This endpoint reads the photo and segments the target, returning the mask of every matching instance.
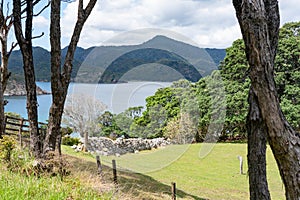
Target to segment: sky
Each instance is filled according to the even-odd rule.
[[[235,12],[232,4],[232,0],[98,0],[97,4],[92,12],[83,29],[78,46],[85,48],[93,46],[108,45],[116,45],[140,43],[149,39],[157,35],[165,35],[178,40],[186,41],[200,47],[221,48],[225,48],[230,47],[233,41],[241,37],[239,26],[235,16]],[[62,31],[62,47],[67,46],[77,17],[77,2],[71,3],[62,3],[61,23]],[[34,34],[38,35],[42,32],[46,33],[44,37],[34,40],[34,45],[43,47],[49,50],[49,9],[34,19]],[[300,7],[299,0],[279,0],[281,19],[281,24],[293,21],[300,21]]]

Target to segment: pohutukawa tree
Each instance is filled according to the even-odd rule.
[[[285,188],[286,194],[286,199],[291,200],[300,199],[300,137],[293,128],[289,125],[282,112],[280,107],[274,79],[274,63],[278,41],[280,18],[277,0],[232,0],[234,5],[246,48],[245,52],[250,66],[249,74],[251,81],[251,89],[249,99],[250,107],[250,111],[248,119],[255,120],[258,125],[257,131],[254,125],[248,125],[249,131],[260,143],[264,140],[263,132],[267,135],[268,141],[275,157]],[[259,175],[250,172],[254,169],[249,169],[250,195],[250,199],[270,199],[269,194],[261,194],[267,191],[265,186],[254,187],[258,179],[251,177]],[[265,165],[265,161],[257,160],[257,165]],[[247,145],[256,145],[250,141]],[[264,151],[264,146],[260,151]],[[249,168],[254,167],[250,165]]]
[[[89,1],[85,8],[84,5],[83,0],[78,0],[78,8],[77,19],[64,61],[62,65],[61,54],[61,29],[60,22],[61,4],[61,0],[51,0],[50,34],[51,54],[51,81],[52,103],[49,113],[48,129],[46,137],[44,143],[43,153],[45,154],[49,151],[55,150],[56,140],[60,133],[61,123],[64,106],[71,77],[72,67],[73,69],[72,63],[74,56],[75,51],[80,37],[81,32],[85,23],[89,16],[97,1],[98,0],[89,0]]]

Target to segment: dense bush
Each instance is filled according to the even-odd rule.
[[[146,102],[146,109],[141,109],[140,107],[132,108],[118,115],[107,113],[101,116],[100,125],[102,130],[101,134],[107,136],[113,132],[118,136],[126,134],[131,137],[153,138],[162,136],[176,140],[180,143],[185,143],[193,134],[195,142],[202,141],[211,138],[217,138],[222,141],[243,140],[247,138],[246,117],[248,113],[248,103],[247,99],[250,85],[250,80],[248,76],[249,68],[245,52],[245,46],[243,40],[239,39],[233,42],[232,46],[226,49],[226,56],[219,66],[219,70],[214,71],[209,75],[200,79],[197,83],[192,83],[186,80],[180,80],[174,83],[169,87],[160,89],[152,96],[147,97]],[[275,74],[276,87],[282,111],[289,122],[296,130],[300,132],[300,63],[299,55],[300,49],[300,22],[292,22],[284,25],[280,30],[278,50],[275,61]]]
[[[5,161],[10,162],[11,158],[12,152],[16,147],[16,141],[13,137],[5,135],[4,135],[2,139],[0,139],[0,153],[1,159],[2,157]]]
[[[79,144],[80,142],[79,138],[75,138],[68,136],[64,136],[62,139],[62,144],[64,145],[71,146]]]

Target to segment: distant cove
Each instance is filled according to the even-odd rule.
[[[103,102],[108,108],[108,110],[116,114],[125,111],[128,107],[139,106],[145,106],[145,98],[154,94],[157,89],[165,87],[172,85],[170,82],[128,82],[130,83],[114,84],[93,84],[75,83],[71,83],[69,89],[69,95],[77,94],[80,95],[86,95],[93,96]],[[14,112],[19,113],[22,117],[27,118],[26,107],[26,96],[14,96],[12,97],[6,97],[9,103],[5,107],[5,112]],[[51,103],[51,95],[38,95],[39,113],[39,121],[44,122],[48,119],[48,114]],[[37,85],[43,89],[50,92],[51,90],[51,86],[49,82],[37,82]]]

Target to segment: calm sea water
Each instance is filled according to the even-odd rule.
[[[68,96],[77,95],[86,96],[90,96],[94,97],[102,102],[107,106],[107,110],[117,114],[125,110],[130,107],[137,106],[145,106],[145,98],[154,94],[157,89],[165,87],[170,86],[171,83],[161,82],[129,82],[131,83],[113,84],[92,84],[72,83],[70,84]],[[5,107],[5,112],[12,112],[19,113],[22,117],[27,118],[26,107],[26,98],[22,96],[20,97],[5,97],[9,102]],[[51,95],[39,95],[38,98],[38,103],[39,121],[44,122],[48,119],[48,114],[51,103]],[[51,86],[49,82],[37,82],[38,86],[47,91],[51,91]]]

